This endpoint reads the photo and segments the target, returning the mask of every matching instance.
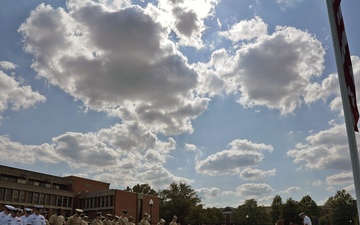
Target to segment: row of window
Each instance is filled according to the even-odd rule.
[[[37,205],[45,205],[61,207],[71,207],[72,205],[72,197],[63,196],[47,194],[36,192],[12,189],[4,188],[0,188],[0,201],[7,201],[17,203],[27,203]]]
[[[80,201],[81,208],[86,209],[92,208],[107,207],[112,207],[113,205],[113,196],[111,195],[109,196],[105,196],[97,197],[82,199]]]
[[[9,182],[22,184],[26,184],[43,187],[50,188],[52,188],[66,190],[68,189],[66,185],[56,184],[52,184],[48,182],[22,178],[17,177],[9,175],[4,174],[0,174],[0,180],[3,181]]]

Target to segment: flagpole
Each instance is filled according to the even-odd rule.
[[[344,71],[346,62],[347,53],[350,59],[350,54],[348,49],[345,31],[345,27],[341,33],[341,31],[338,30],[340,21],[343,24],[340,6],[340,0],[326,0],[331,31],[332,36],[338,74],[338,78],[340,87],[342,101],[346,126],[349,148],[352,167],[353,175],[357,204],[358,217],[360,218],[360,172],[359,159],[356,140],[354,127],[357,130],[356,119],[352,110],[350,100],[349,85],[346,80],[346,72],[351,75],[353,74],[351,64],[351,58],[350,61],[350,65],[348,65],[347,69],[352,71]],[[335,10],[334,3],[338,4],[338,10],[336,14]],[[340,37],[342,40],[340,41]]]

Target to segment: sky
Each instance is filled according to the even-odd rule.
[[[327,10],[325,0],[76,0],[2,0],[0,10],[0,164],[58,176],[74,175],[110,183],[110,188],[120,189],[146,183],[156,190],[168,189],[171,183],[185,182],[196,191],[205,207],[238,207],[247,199],[255,199],[259,205],[269,206],[276,195],[280,195],[284,202],[290,198],[297,201],[308,194],[320,206],[339,190],[344,189],[355,198],[351,164]],[[360,21],[360,1],[343,1],[341,5],[352,61],[355,83],[360,85]],[[360,143],[359,133],[356,141]]]

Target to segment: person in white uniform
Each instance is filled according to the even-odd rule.
[[[22,221],[21,220],[17,215],[19,211],[17,208],[11,206],[9,209],[10,211],[10,213],[7,218],[8,218],[7,225],[22,225]]]
[[[27,221],[27,225],[46,225],[45,219],[44,216],[41,215],[41,211],[43,207],[44,206],[35,206],[34,209],[34,213],[29,216]]]
[[[303,219],[303,225],[312,225],[311,219],[303,212],[298,215]]]

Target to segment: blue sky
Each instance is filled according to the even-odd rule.
[[[121,189],[141,183],[147,183],[156,190],[168,188],[171,182],[185,182],[198,192],[203,204],[209,207],[239,206],[246,199],[255,198],[260,205],[270,205],[273,197],[278,194],[285,200],[291,198],[298,200],[309,194],[320,206],[338,190],[345,189],[354,196],[354,188],[334,57],[325,0],[240,0],[167,0],[147,1],[115,0],[21,1],[5,0],[0,3],[0,88],[0,140],[1,164],[59,176],[74,175],[111,183],[111,188]],[[358,1],[343,1],[342,8],[352,60],[355,82],[360,83],[360,58]]]

